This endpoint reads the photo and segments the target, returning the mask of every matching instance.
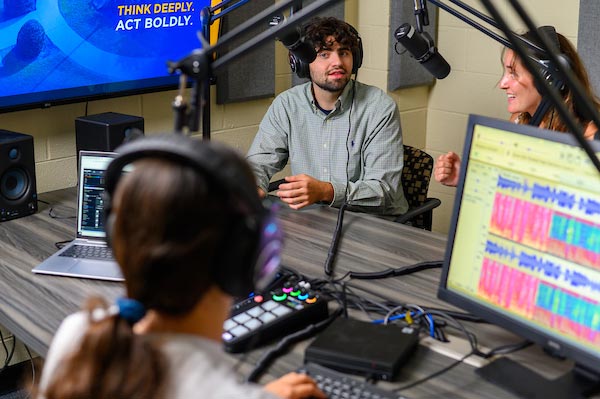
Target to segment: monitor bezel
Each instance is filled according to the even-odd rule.
[[[463,163],[461,168],[455,198],[445,255],[438,292],[438,298],[482,318],[491,323],[499,326],[541,346],[554,356],[567,358],[595,372],[600,374],[600,352],[597,356],[557,337],[551,337],[534,327],[477,302],[447,287],[449,269],[455,238],[462,197],[462,188],[466,176],[467,166]],[[528,125],[518,124],[503,120],[472,114],[468,118],[466,138],[462,156],[463,162],[468,159],[468,155],[471,150],[472,138],[476,124],[558,142],[579,147],[575,138],[570,133],[560,133]],[[592,147],[596,153],[600,152],[600,142],[592,142]]]

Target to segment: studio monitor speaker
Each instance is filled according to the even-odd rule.
[[[110,112],[80,117],[75,120],[77,154],[80,150],[103,151],[113,151],[122,143],[136,138],[143,134],[144,128],[144,119],[141,117]]]
[[[37,198],[33,141],[33,136],[4,130],[0,130],[0,222],[32,214],[37,211]]]

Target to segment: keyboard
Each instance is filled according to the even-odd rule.
[[[88,245],[73,245],[59,255],[61,256],[76,258],[95,259],[99,259],[108,260],[113,258],[112,252],[110,248],[106,246]]]
[[[314,379],[321,390],[327,395],[329,399],[407,399],[406,397],[394,392],[383,389],[369,383],[355,379],[344,374],[315,363],[307,363],[298,371],[308,374]]]

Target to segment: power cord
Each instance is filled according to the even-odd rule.
[[[246,379],[247,382],[257,382],[264,372],[271,364],[273,360],[282,354],[288,349],[290,345],[308,337],[320,331],[326,327],[338,317],[341,313],[341,308],[338,308],[335,312],[330,315],[329,318],[317,323],[309,325],[303,329],[289,335],[280,340],[276,346],[263,354],[257,362],[255,366]]]
[[[37,201],[50,206],[48,213],[49,217],[55,219],[73,219],[77,217],[73,215],[69,216],[57,215],[55,212],[53,207],[51,203],[40,199],[38,197]]]

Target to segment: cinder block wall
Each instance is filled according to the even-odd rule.
[[[427,150],[434,157],[449,150],[461,152],[468,113],[475,113],[502,118],[507,118],[505,95],[496,86],[501,74],[500,55],[501,45],[483,35],[444,11],[439,11],[439,32],[436,42],[441,52],[452,66],[452,72],[446,79],[438,81],[433,87],[418,87],[390,92],[400,107],[405,143]],[[0,115],[0,128],[34,135],[38,192],[44,192],[76,185],[76,169],[74,119],[85,114],[86,102],[39,110],[31,110]],[[389,51],[393,51],[389,26],[389,5],[391,0],[347,0],[345,4],[346,19],[359,30],[364,43],[365,59],[358,75],[359,80],[385,89],[387,85],[387,60]],[[215,96],[213,87],[212,122],[212,139],[225,142],[244,152],[248,149],[262,117],[272,100],[266,99],[226,105],[214,105]],[[172,91],[90,102],[86,104],[88,114],[112,111],[144,117],[147,135],[173,130],[171,102],[176,93]],[[525,5],[538,24],[551,24],[576,43],[579,0],[528,0]],[[455,191],[433,182],[429,194],[442,199],[442,206],[434,212],[434,231],[447,232]],[[280,92],[290,87],[291,78],[285,48],[276,44],[276,93]],[[480,3],[475,0],[470,0],[466,3],[482,11]]]

